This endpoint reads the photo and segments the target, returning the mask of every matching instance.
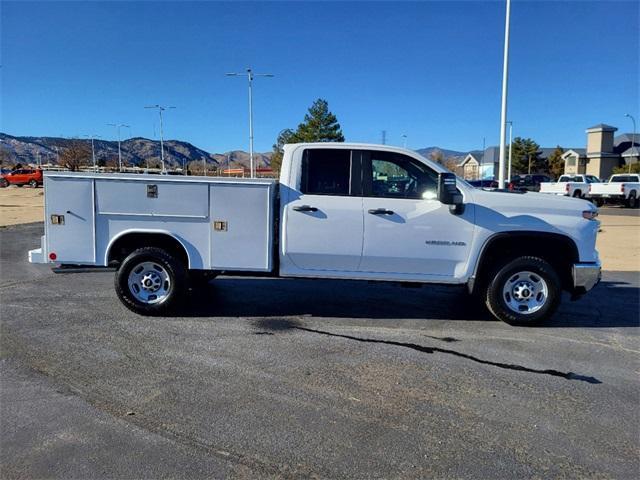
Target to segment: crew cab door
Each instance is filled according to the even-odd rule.
[[[360,271],[384,274],[385,278],[394,278],[408,280],[446,279],[461,275],[468,258],[474,227],[474,206],[466,203],[463,213],[453,214],[447,205],[441,204],[436,198],[438,174],[427,165],[415,159],[398,153],[366,150],[363,154],[363,183],[364,243]]]
[[[295,152],[288,186],[281,186],[283,234],[282,243],[281,271],[282,275],[293,274],[313,275],[313,271],[355,272],[358,268],[362,251],[363,216],[360,186],[360,163],[351,150],[342,148],[307,148],[301,152]]]

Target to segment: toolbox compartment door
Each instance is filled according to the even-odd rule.
[[[95,237],[94,192],[93,179],[79,178],[45,177],[46,212],[45,212],[47,252],[56,254],[56,262],[76,264],[94,264],[96,259]]]

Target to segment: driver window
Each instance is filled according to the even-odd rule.
[[[371,152],[370,161],[371,182],[370,189],[366,196],[389,198],[418,199],[436,199],[437,179],[437,174],[425,165],[407,156],[385,152]]]

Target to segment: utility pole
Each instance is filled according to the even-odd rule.
[[[503,189],[504,187],[505,161],[505,147],[506,127],[507,105],[508,79],[509,47],[510,12],[511,0],[506,0],[505,33],[504,47],[503,64],[502,94],[501,111],[500,138],[499,163],[499,167],[498,188]]]
[[[486,147],[486,137],[483,137],[483,142],[481,158],[479,176],[479,180],[483,180],[483,175],[484,159]]]
[[[254,151],[253,144],[254,140],[253,129],[253,117],[252,94],[252,84],[254,77],[274,77],[274,74],[254,73],[251,68],[247,68],[245,73],[226,73],[226,76],[245,76],[248,78],[249,120],[249,146],[251,178],[255,178],[254,155]]]
[[[90,135],[84,135],[84,137],[89,138],[91,139],[92,155],[92,160],[94,169],[97,173],[97,168],[95,152],[94,141],[95,138],[101,138],[101,137],[97,135],[93,135],[89,136]]]
[[[407,136],[406,134],[402,134],[401,136],[403,139],[403,148],[407,149]]]
[[[386,130],[382,130],[381,135],[381,141],[382,145],[386,145]]]
[[[129,128],[131,127],[125,124],[114,124],[110,123],[106,125],[115,127],[117,131],[118,141],[118,154],[119,168],[119,172],[123,171],[122,170],[122,164],[121,145],[121,136],[120,131],[121,127],[125,127]]]
[[[633,158],[633,152],[638,153],[638,150],[636,146],[635,148],[636,128],[636,123],[635,118],[631,115],[627,113],[625,116],[626,117],[630,118],[633,124],[633,135],[631,143],[632,155]],[[631,173],[631,167],[632,163],[630,158],[629,164],[628,173]],[[640,158],[637,160],[640,161]]]
[[[509,142],[508,165],[508,170],[506,182],[511,182],[512,174],[512,151],[513,135],[512,137],[513,129],[513,123],[512,121],[508,121],[509,127]]]
[[[163,138],[163,117],[162,112],[167,109],[175,109],[175,106],[166,106],[156,105],[150,106],[146,106],[143,108],[150,109],[158,109],[159,113],[160,121],[160,138],[161,160],[162,169],[161,173],[166,175],[166,171],[164,159]]]

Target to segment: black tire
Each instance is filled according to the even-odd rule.
[[[638,208],[639,202],[635,191],[632,191],[629,196],[627,200],[626,205],[628,208]]]
[[[39,183],[35,180],[31,180],[30,182],[29,180],[29,186],[32,188],[37,188],[38,184]]]
[[[0,180],[0,188],[5,188],[9,186],[9,184],[7,180],[3,178],[1,179]]]
[[[184,264],[162,249],[155,247],[144,247],[134,251],[123,261],[115,275],[115,290],[122,303],[133,312],[144,315],[160,315],[168,313],[179,304],[183,298],[188,282],[187,271]],[[135,268],[144,264],[153,264],[160,268],[168,283],[166,295],[160,300],[151,300],[147,303],[140,300],[129,286],[130,275]]]
[[[598,207],[602,207],[604,205],[604,201],[602,199],[596,198],[592,198],[592,203]]]
[[[573,195],[574,198],[582,198],[582,192],[580,190],[576,190]]]
[[[515,259],[495,269],[491,275],[486,290],[485,303],[488,309],[493,316],[511,325],[538,325],[551,317],[557,309],[561,298],[561,283],[557,273],[549,263],[539,257],[523,256]],[[507,286],[508,282],[520,288],[522,283],[531,282],[536,286],[546,285],[546,295],[541,296],[542,301],[537,310],[517,312],[508,305],[507,296],[504,292],[505,289],[510,290]],[[525,277],[520,278],[517,274],[524,272],[531,272],[534,276],[529,278]],[[514,295],[511,299],[512,303],[519,304]],[[528,308],[524,301],[519,308]],[[523,291],[531,293],[525,286]]]

